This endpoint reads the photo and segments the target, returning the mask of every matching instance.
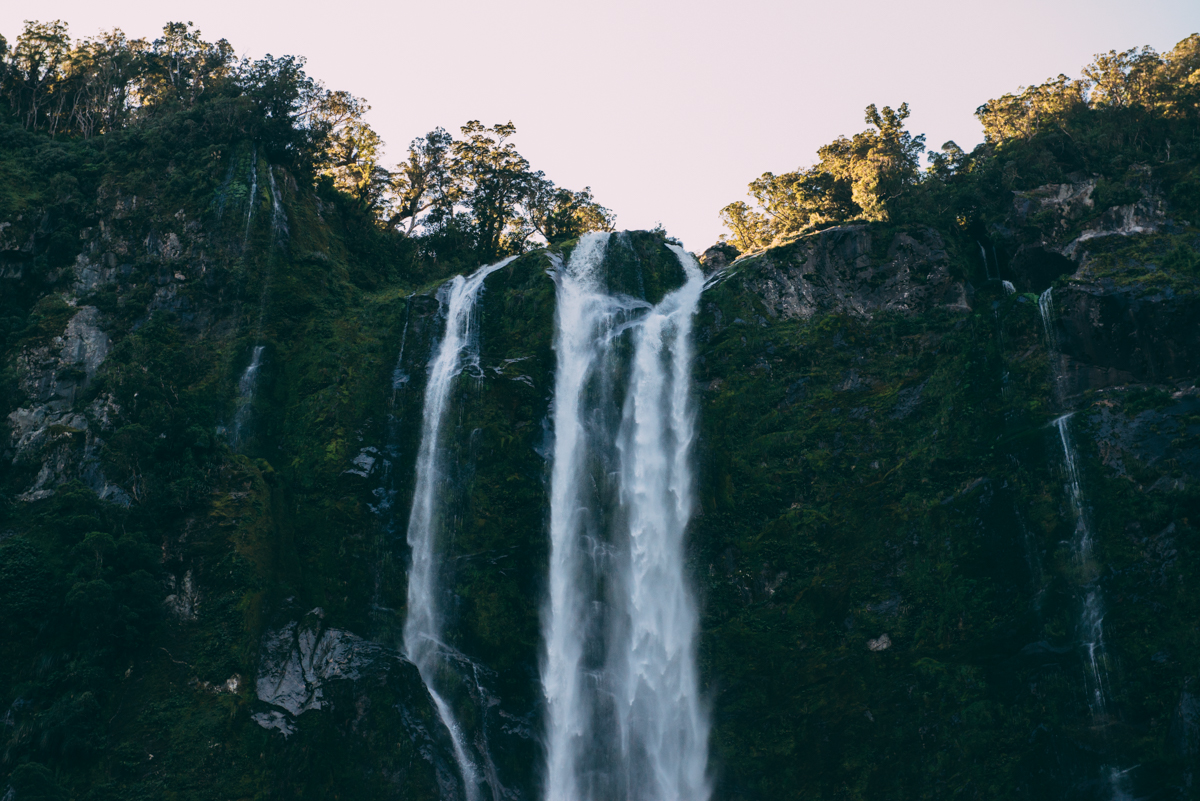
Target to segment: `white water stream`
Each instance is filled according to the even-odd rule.
[[[257,192],[257,148],[253,145],[250,163],[251,180],[246,217],[245,227],[243,239],[243,247],[248,242],[253,215]]]
[[[257,384],[257,380],[265,345],[256,345],[253,350],[251,362],[247,366],[239,380],[238,385],[237,403],[232,429],[230,433],[230,445],[236,449],[241,446],[243,431],[251,416],[253,400]]]
[[[1094,719],[1101,722],[1107,713],[1108,698],[1105,645],[1103,635],[1104,607],[1093,550],[1094,539],[1090,527],[1078,467],[1078,453],[1071,436],[1070,421],[1072,413],[1058,417],[1054,423],[1062,449],[1067,481],[1066,489],[1075,523],[1072,547],[1083,595],[1079,623],[1079,638],[1084,652],[1087,675],[1088,705]],[[1046,335],[1055,392],[1061,404],[1063,398],[1061,388],[1062,359],[1055,327],[1052,288],[1048,288],[1039,298],[1038,305]]]
[[[446,330],[430,364],[424,400],[421,442],[417,458],[413,503],[406,537],[411,550],[411,564],[408,577],[407,614],[404,629],[404,653],[417,667],[450,734],[467,801],[476,801],[479,796],[480,770],[470,755],[466,737],[444,694],[441,671],[452,670],[458,655],[444,643],[444,620],[440,602],[443,591],[439,570],[442,553],[453,534],[448,528],[446,481],[446,451],[443,438],[452,387],[465,368],[478,368],[478,345],[474,311],[485,277],[511,262],[512,258],[481,268],[469,277],[457,276],[443,288],[440,299],[446,307]]]
[[[710,793],[706,773],[708,725],[700,699],[695,658],[697,616],[686,579],[683,537],[693,508],[690,448],[694,433],[689,393],[691,323],[703,286],[703,275],[693,259],[679,248],[674,249],[688,280],[656,305],[606,292],[601,267],[609,235],[591,234],[582,237],[566,266],[557,268],[556,350],[557,364],[553,408],[555,439],[550,491],[550,594],[542,616],[546,652],[541,672],[546,702],[546,801],[585,801],[618,798],[652,801],[705,801]]]

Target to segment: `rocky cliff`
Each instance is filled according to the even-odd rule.
[[[695,328],[701,506],[690,533],[691,571],[702,605],[701,670],[712,718],[711,763],[717,798],[1191,797],[1200,737],[1196,595],[1200,393],[1196,388],[1200,233],[1169,204],[1152,171],[1134,170],[1121,205],[1097,203],[1094,177],[1012,193],[1008,212],[981,232],[881,223],[835,226],[742,258],[722,247],[705,254],[709,280]],[[420,272],[403,242],[380,240],[335,192],[304,188],[247,146],[212,178],[174,182],[175,161],[128,172],[118,159],[84,169],[72,148],[9,132],[8,155],[48,169],[22,178],[0,206],[0,284],[5,316],[0,541],[2,772],[12,797],[462,798],[450,742],[416,670],[400,653],[407,554],[405,537],[427,364],[445,321],[437,272]],[[544,595],[554,287],[545,271],[574,244],[527,253],[487,278],[479,303],[479,362],[455,384],[452,437],[456,532],[443,569],[460,685],[450,698],[472,741],[492,756],[490,785],[507,798],[540,797],[539,606]],[[616,235],[605,265],[613,290],[655,302],[682,278],[660,232]],[[1104,711],[1088,702],[1089,643],[1080,609],[1095,590],[1102,595]],[[1084,511],[1074,513],[1060,417],[1068,414]],[[1070,547],[1083,518],[1096,542],[1085,565]]]

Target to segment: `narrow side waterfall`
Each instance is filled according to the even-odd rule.
[[[1089,526],[1077,466],[1077,453],[1069,429],[1070,414],[1065,414],[1054,421],[1063,451],[1068,482],[1067,490],[1075,520],[1075,532],[1072,542],[1076,561],[1084,587],[1084,595],[1079,626],[1088,674],[1088,704],[1094,716],[1102,716],[1106,711],[1107,688],[1103,631],[1103,602],[1100,590],[1096,582],[1098,571],[1092,555],[1093,536]]]
[[[1065,400],[1062,389],[1062,366],[1057,335],[1054,325],[1053,287],[1049,287],[1038,297],[1038,307],[1047,341],[1047,351],[1050,363],[1052,386],[1052,392],[1060,407],[1064,405]]]
[[[690,450],[694,434],[689,388],[691,324],[703,286],[703,274],[688,253],[674,249],[688,280],[655,306],[605,291],[601,267],[609,236],[591,233],[582,238],[566,266],[557,270],[556,352],[557,366],[553,412],[555,437],[551,483],[551,552],[549,600],[542,616],[546,650],[541,677],[547,704],[546,798],[550,801],[621,798],[655,801],[704,801],[710,793],[706,775],[708,725],[699,695],[695,653],[698,619],[685,574],[684,534],[693,508]]]
[[[257,193],[257,149],[255,144],[252,148],[250,164],[251,184],[248,199],[248,203],[243,241],[243,247],[248,242],[256,197]]]
[[[421,441],[417,458],[413,502],[407,530],[407,541],[411,549],[411,565],[408,578],[407,613],[404,629],[405,654],[417,667],[450,734],[462,778],[466,801],[475,801],[479,796],[479,769],[471,757],[466,737],[443,693],[443,672],[454,669],[447,662],[452,653],[444,641],[444,621],[440,601],[444,589],[440,582],[441,554],[447,539],[454,535],[449,526],[445,444],[443,438],[452,387],[460,373],[469,365],[478,366],[478,345],[473,312],[485,278],[511,261],[512,257],[496,264],[483,267],[469,277],[458,276],[444,286],[438,297],[446,309],[446,330],[429,366],[428,382],[425,389]]]
[[[288,238],[289,232],[286,213],[282,199],[275,177],[273,165],[268,165],[269,184],[272,200],[272,231],[276,242],[282,242]]]
[[[991,273],[988,259],[986,251],[982,243],[977,242],[985,269],[986,279],[991,280]]]
[[[241,445],[243,432],[251,416],[254,395],[265,346],[257,345],[253,349],[252,358],[239,380],[238,385],[237,404],[232,429],[230,433],[230,443],[235,449]]]
[[[1075,523],[1072,547],[1082,593],[1079,627],[1079,639],[1083,649],[1087,674],[1088,704],[1094,718],[1101,719],[1107,712],[1106,659],[1103,632],[1104,605],[1098,578],[1099,571],[1093,556],[1093,535],[1091,531],[1079,475],[1077,450],[1072,439],[1069,426],[1072,412],[1058,417],[1054,422],[1062,450],[1067,482],[1066,489]],[[1055,392],[1062,403],[1061,382],[1062,361],[1054,323],[1054,308],[1051,287],[1040,296],[1038,305],[1046,335]]]

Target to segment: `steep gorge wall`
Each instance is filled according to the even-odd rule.
[[[692,571],[702,602],[701,667],[713,713],[711,760],[718,798],[1106,797],[1109,772],[1126,770],[1136,796],[1185,797],[1200,731],[1191,683],[1198,672],[1194,598],[1197,447],[1196,275],[1164,263],[1178,243],[1198,236],[1148,192],[1132,212],[1087,208],[1084,182],[1019,195],[1005,229],[992,231],[990,266],[953,232],[859,224],[826,230],[733,263],[717,261],[695,325],[701,504],[691,532]],[[15,787],[46,765],[78,797],[213,796],[458,798],[451,748],[414,668],[398,654],[405,600],[405,531],[427,364],[445,323],[435,281],[395,275],[360,252],[348,212],[277,175],[279,206],[247,149],[230,175],[199,200],[103,181],[73,215],[24,212],[4,228],[3,285],[27,315],[6,346],[3,539],[6,771]],[[539,608],[544,592],[554,295],[546,252],[533,252],[488,277],[479,304],[480,362],[453,390],[454,540],[444,544],[450,643],[464,656],[454,707],[472,736],[486,738],[508,798],[540,796]],[[1064,545],[1073,527],[1053,419],[1069,410],[1081,452],[1084,490],[1096,528],[1115,709],[1096,721],[1083,697],[1077,609],[1080,578]],[[658,234],[619,235],[606,269],[618,290],[654,301],[681,281],[678,265]],[[245,437],[230,447],[239,383],[256,345],[264,348]],[[1034,294],[1053,283],[1064,379],[1056,380]],[[1032,228],[1028,208],[1054,200]]]

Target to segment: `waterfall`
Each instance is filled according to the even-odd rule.
[[[1093,715],[1098,718],[1106,712],[1106,695],[1105,650],[1103,636],[1103,600],[1097,581],[1097,572],[1092,553],[1093,537],[1088,521],[1078,469],[1078,455],[1070,434],[1069,423],[1072,413],[1067,413],[1056,419],[1054,423],[1062,450],[1067,480],[1066,489],[1075,523],[1075,531],[1072,541],[1073,555],[1078,569],[1083,592],[1079,625],[1079,638],[1084,651],[1088,678],[1088,703]],[[1040,294],[1038,306],[1046,336],[1054,391],[1061,404],[1063,400],[1061,375],[1062,361],[1054,320],[1053,287]]]
[[[674,249],[688,280],[655,306],[606,291],[600,270],[609,236],[590,233],[581,239],[565,268],[558,264],[555,350],[557,362],[552,412],[555,435],[550,492],[550,594],[542,615],[545,645],[542,675],[546,703],[546,798],[551,801],[613,798],[704,801],[709,793],[706,771],[708,725],[700,700],[694,649],[699,620],[686,581],[683,537],[693,509],[690,447],[694,435],[690,399],[690,329],[704,280],[697,263],[679,248]]]
[[[985,269],[985,273],[987,280],[991,280],[990,268],[986,251],[982,243],[977,242]]]
[[[257,193],[257,152],[256,145],[252,147],[252,152],[250,164],[251,174],[251,182],[243,242],[243,246],[248,242],[256,195]]]
[[[1099,583],[1099,571],[1093,555],[1094,537],[1090,527],[1078,465],[1078,452],[1070,432],[1070,423],[1073,413],[1066,413],[1053,421],[1062,453],[1067,482],[1065,488],[1075,526],[1071,544],[1081,595],[1078,628],[1078,641],[1083,653],[1087,702],[1093,721],[1103,726],[1108,720],[1109,694],[1106,651],[1103,633],[1104,607],[1102,592]],[[1063,360],[1054,320],[1053,287],[1039,295],[1038,306],[1046,337],[1055,397],[1061,406],[1065,404],[1065,395],[1062,389]],[[1123,770],[1101,765],[1102,778],[1115,801],[1132,797],[1122,788],[1131,769]]]
[[[1054,324],[1054,318],[1053,287],[1049,287],[1039,296],[1038,307],[1047,341],[1047,352],[1050,363],[1052,386],[1052,390],[1055,398],[1061,407],[1065,402],[1064,394],[1062,388],[1062,361],[1057,334]]]
[[[472,367],[478,372],[478,346],[474,323],[474,307],[486,277],[516,258],[511,257],[496,264],[483,267],[469,277],[458,276],[444,286],[438,297],[446,309],[446,330],[430,364],[424,400],[421,440],[417,457],[414,494],[406,538],[411,550],[411,565],[408,578],[407,615],[404,627],[404,647],[407,658],[416,665],[451,739],[462,777],[466,801],[475,801],[479,796],[480,771],[470,756],[466,736],[444,695],[442,676],[459,658],[444,642],[444,622],[439,600],[444,591],[440,581],[441,550],[452,533],[447,513],[446,451],[442,439],[452,388],[459,374]]]
[[[1093,537],[1088,521],[1077,465],[1078,455],[1069,431],[1070,414],[1065,414],[1054,421],[1062,448],[1067,479],[1067,492],[1075,522],[1075,532],[1072,541],[1073,555],[1085,586],[1079,628],[1088,676],[1088,704],[1094,716],[1101,717],[1106,711],[1106,691],[1105,650],[1103,636],[1103,605],[1101,593],[1096,581],[1096,568],[1092,555]]]
[[[1016,289],[1013,283],[1007,280],[1003,280],[1002,285],[1006,294],[1011,295],[1016,293]]]
[[[253,350],[252,358],[239,380],[238,384],[237,407],[235,412],[233,426],[230,435],[230,444],[235,448],[239,447],[241,443],[243,430],[250,419],[252,408],[252,403],[256,387],[258,373],[261,366],[262,356],[265,349],[265,345],[256,345]]]
[[[688,275],[683,287],[665,297],[634,333],[636,350],[620,440],[622,505],[628,509],[630,569],[625,579],[629,601],[631,638],[625,655],[627,667],[618,701],[623,703],[622,742],[630,754],[629,797],[655,801],[702,800],[709,794],[706,779],[707,724],[701,706],[694,650],[699,619],[686,582],[684,536],[693,506],[690,453],[694,430],[690,406],[691,326],[703,286],[702,271],[681,247],[672,247]]]
[[[1047,348],[1053,359],[1058,357],[1058,345],[1057,338],[1053,323],[1054,308],[1052,295],[1053,287],[1049,287],[1039,296],[1038,306],[1047,340]],[[1052,365],[1052,369],[1057,373],[1057,365]]]
[[[286,240],[289,234],[287,219],[282,200],[275,178],[273,166],[268,165],[269,184],[272,198],[272,231],[276,242]]]

